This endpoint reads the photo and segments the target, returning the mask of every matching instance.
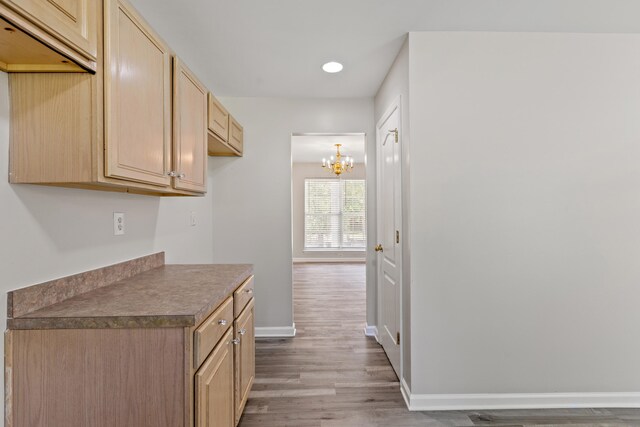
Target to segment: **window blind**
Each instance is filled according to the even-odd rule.
[[[305,179],[305,216],[304,245],[305,249],[320,249],[343,250],[364,249],[366,245],[366,213],[365,180],[327,179]]]

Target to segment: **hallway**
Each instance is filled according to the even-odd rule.
[[[374,339],[363,336],[365,320],[365,264],[295,264],[294,269],[294,309],[297,334],[295,339],[258,340],[256,344],[256,379],[240,426],[294,426],[298,427],[359,425],[366,420],[382,417],[382,410],[388,416],[394,413],[406,413],[405,405],[399,391],[399,383],[381,348]]]
[[[295,264],[294,269],[294,308],[297,336],[293,339],[278,339],[260,340],[256,341],[256,378],[239,427],[332,427],[381,426],[389,427],[498,425],[503,426],[546,425],[608,425],[640,425],[640,409],[609,409],[478,411],[411,412],[407,410],[399,389],[398,380],[381,348],[374,339],[363,336],[365,320],[365,264]]]

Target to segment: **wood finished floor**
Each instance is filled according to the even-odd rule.
[[[380,346],[374,340],[363,335],[365,320],[365,264],[296,264],[294,268],[294,314],[297,330],[297,338],[260,340],[256,344],[256,379],[240,423],[240,427],[339,427],[374,426],[397,427],[426,426],[539,426],[640,426],[640,409],[604,409],[479,411],[411,412],[407,410],[399,389],[399,382]]]

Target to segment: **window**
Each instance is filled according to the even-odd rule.
[[[305,221],[304,244],[305,250],[364,250],[366,246],[365,183],[363,179],[305,179]]]

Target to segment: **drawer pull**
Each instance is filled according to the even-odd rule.
[[[227,325],[228,321],[224,319],[220,319],[219,321],[218,319],[218,324],[222,326],[223,326]]]
[[[240,338],[235,339],[231,340],[231,341],[234,345],[238,345],[240,342]]]
[[[242,328],[244,329],[241,329],[240,328],[239,333],[241,336],[245,334],[246,333],[246,329]]]
[[[253,293],[253,289],[246,289],[245,288],[244,293],[251,294]]]

